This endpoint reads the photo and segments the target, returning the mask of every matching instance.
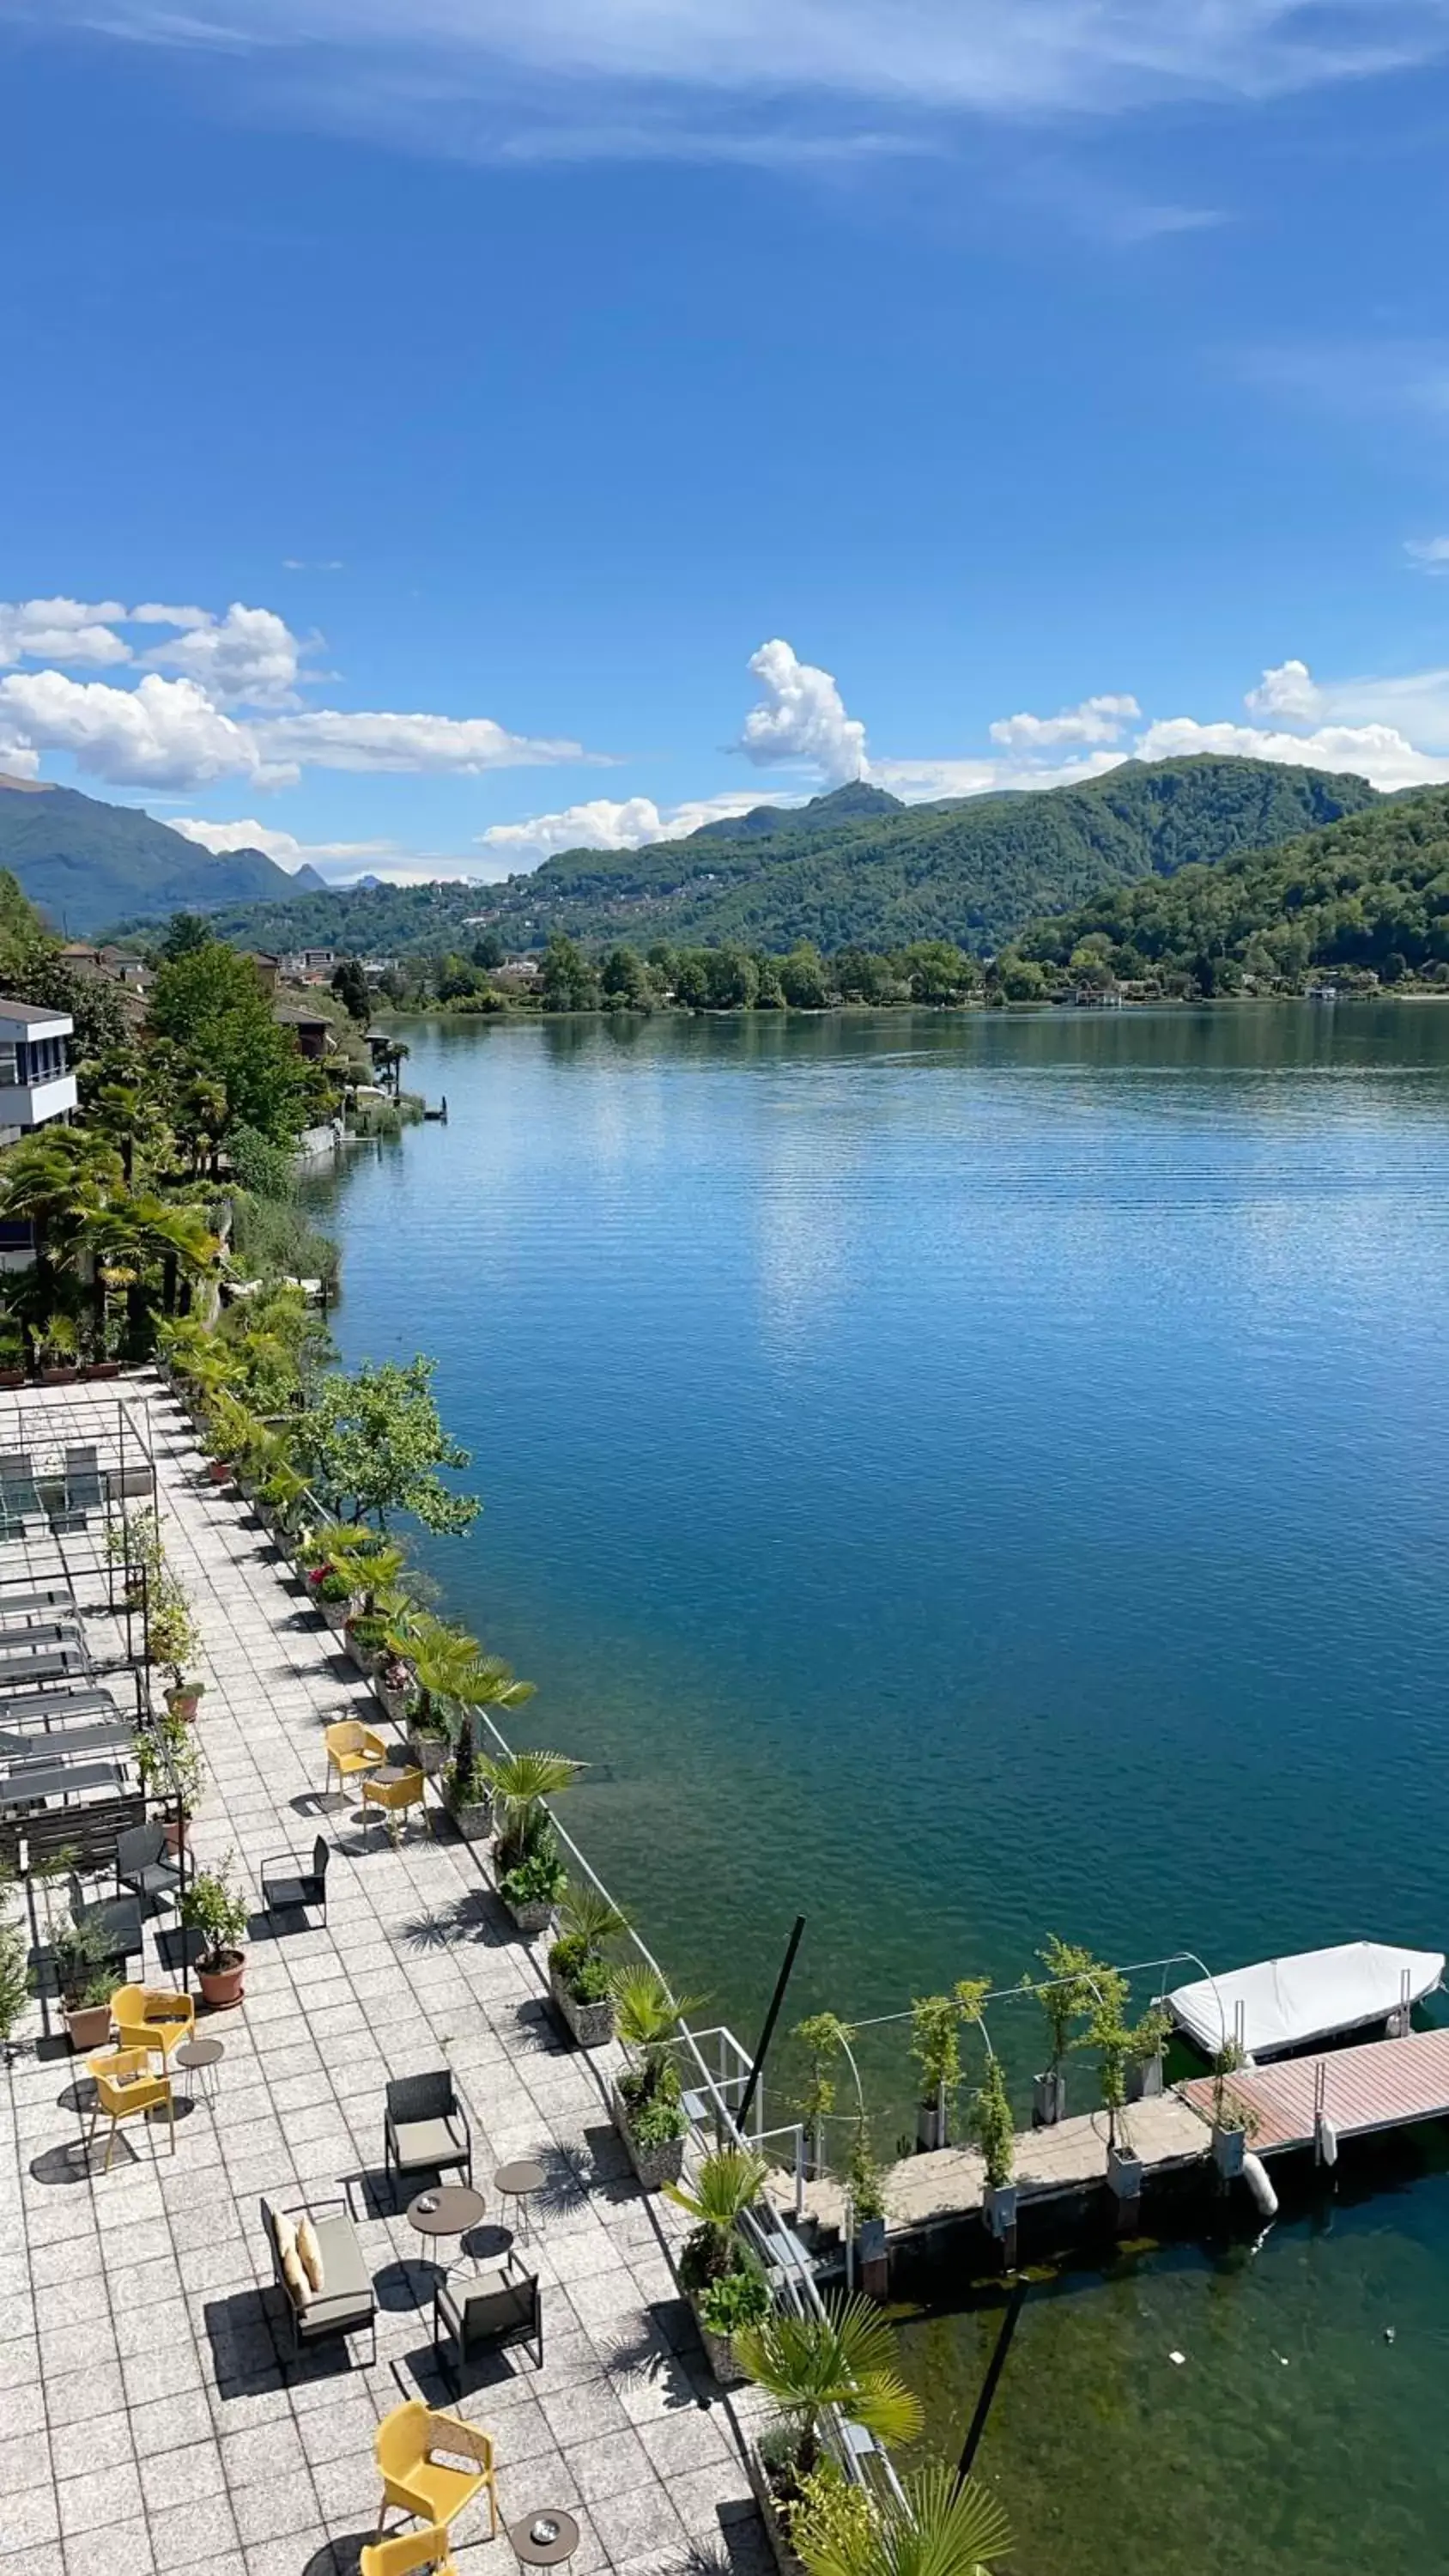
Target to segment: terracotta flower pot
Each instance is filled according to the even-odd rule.
[[[69,2008],[65,2012],[65,2020],[72,2047],[78,2055],[103,2047],[109,2038],[111,2023],[110,2005],[108,2001],[99,2005]]]
[[[231,1481],[233,1472],[231,1462],[214,1459],[209,1462],[208,1469],[209,1479],[214,1486],[222,1487]]]
[[[172,1858],[177,1858],[182,1850],[188,1847],[189,1823],[191,1819],[185,1818],[179,1823],[173,1818],[168,1818],[165,1822],[165,1830],[168,1850]]]
[[[199,1685],[193,1687],[172,1689],[166,1693],[166,1705],[169,1713],[189,1723],[196,1720],[203,1686]]]
[[[226,1964],[211,1969],[197,1968],[197,1980],[203,2000],[211,2009],[232,2008],[243,1999],[245,1971],[245,1954],[239,1951],[228,1951],[220,1954]]]

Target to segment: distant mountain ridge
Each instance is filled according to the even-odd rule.
[[[1046,791],[1011,791],[943,804],[906,806],[859,781],[802,809],[756,808],[743,831],[710,825],[686,839],[624,850],[578,849],[500,885],[459,882],[304,894],[281,905],[227,905],[216,917],[222,935],[263,947],[323,945],[396,955],[466,951],[485,928],[511,948],[540,950],[555,928],[587,942],[715,944],[734,942],[779,953],[806,939],[829,952],[851,944],[891,951],[921,937],[945,937],[981,954],[995,950],[1028,922],[1079,903],[1104,886],[1169,875],[1187,862],[1215,862],[1234,851],[1266,848],[1382,802],[1365,779],[1283,764],[1202,755],[1149,765],[1127,762],[1095,779]]]
[[[0,867],[13,873],[25,894],[64,934],[86,936],[125,916],[133,922],[163,919],[178,908],[209,913],[224,905],[289,897],[298,883],[260,850],[215,853],[137,808],[115,806],[63,786],[0,775]]]

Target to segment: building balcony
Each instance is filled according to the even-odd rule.
[[[0,1083],[0,1130],[27,1132],[73,1112],[77,1105],[77,1087],[74,1074],[60,1073],[32,1081]]]

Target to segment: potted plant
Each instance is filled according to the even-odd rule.
[[[924,2152],[943,2148],[950,2143],[950,2109],[961,2079],[960,2016],[954,1995],[940,1994],[912,2000],[910,2052],[920,2071],[922,2088],[917,2111],[917,2144]]]
[[[838,2055],[848,2046],[852,2033],[834,2014],[827,2012],[806,2018],[795,2026],[792,2036],[802,2044],[809,2060],[809,2078],[797,2105],[807,2142],[806,2171],[813,2176],[824,2171],[823,2126],[835,2104],[836,2090],[831,2070]]]
[[[382,1612],[354,1609],[345,1621],[344,1636],[346,1648],[358,1670],[369,1678],[387,1656],[388,1621]]]
[[[871,2296],[884,2297],[888,2283],[884,2178],[872,2148],[867,2120],[862,2112],[857,2124],[847,2171],[847,2187],[856,2254],[861,2270],[862,2286]]]
[[[532,1934],[549,1928],[568,1879],[544,1800],[570,1786],[583,1766],[555,1752],[531,1750],[478,1759],[493,1794],[500,1823],[493,1854],[497,1888],[521,1933]]]
[[[232,2007],[243,1999],[246,1954],[241,1946],[249,1923],[248,1905],[230,1881],[231,1855],[213,1872],[198,1872],[182,1895],[180,1912],[183,1926],[201,1934],[201,1944],[196,1963],[198,1980],[203,2000],[212,2008]]]
[[[1096,1961],[1089,1949],[1066,1943],[1054,1934],[1037,1954],[1046,1972],[1045,1980],[1023,1982],[1036,1996],[1047,2023],[1051,2041],[1049,2065],[1034,2081],[1033,2120],[1035,2126],[1052,2126],[1066,2116],[1067,2096],[1065,2060],[1077,2042],[1076,2025],[1093,2010],[1096,2000]]]
[[[985,2164],[987,2178],[982,2211],[989,2231],[1004,2245],[1010,2261],[1017,2220],[1017,2189],[1012,2179],[1015,2159],[1015,2130],[1001,2062],[994,2054],[989,2055],[981,2084],[972,2101],[971,2133]]]
[[[400,1723],[404,1720],[413,1680],[410,1666],[394,1653],[388,1653],[373,1674],[372,1685],[374,1695],[390,1721]]]
[[[610,1969],[604,1954],[604,1944],[628,1932],[628,1920],[602,1891],[587,1882],[568,1882],[560,1904],[561,1933],[550,1948],[548,1962],[550,1991],[577,2045],[590,2049],[608,2044],[615,2035],[616,2008]]]
[[[149,1596],[160,1588],[165,1562],[157,1514],[153,1507],[147,1506],[123,1513],[120,1519],[108,1525],[105,1535],[105,1551],[108,1562],[123,1569],[122,1605],[133,1614],[142,1610]]]
[[[734,2336],[769,2313],[768,2283],[738,2234],[739,2222],[757,2201],[768,2172],[767,2159],[753,2150],[726,2146],[704,2157],[692,2190],[678,2180],[665,2183],[665,2193],[696,2222],[681,2251],[678,2275],[694,2313],[711,2369],[722,2387],[741,2384],[746,2374],[734,2352]]]
[[[0,2062],[9,2065],[15,2053],[14,2032],[25,2010],[32,1991],[28,1945],[23,1926],[7,1918],[0,1922]]]
[[[1158,2003],[1151,2006],[1131,2033],[1126,2066],[1126,2097],[1128,2102],[1160,2097],[1164,2087],[1164,2052],[1172,2030],[1171,2017],[1164,2005]]]
[[[1228,2078],[1244,2065],[1244,2051],[1234,2042],[1227,2043],[1215,2058],[1211,2129],[1213,2158],[1219,2175],[1226,2183],[1242,2175],[1248,2144],[1258,2127],[1256,2112],[1228,2087]]]
[[[289,1465],[284,1462],[273,1467],[260,1484],[253,1505],[256,1516],[265,1528],[281,1534],[288,1531],[306,1493],[305,1480]]]
[[[165,1566],[149,1591],[147,1605],[147,1639],[150,1661],[170,1676],[166,1703],[179,1715],[193,1718],[205,1685],[189,1675],[189,1668],[200,1651],[201,1639],[186,1596],[176,1579]]]
[[[135,1754],[142,1787],[148,1797],[165,1808],[165,1829],[169,1848],[174,1858],[185,1844],[187,1827],[201,1798],[203,1764],[199,1745],[184,1711],[169,1706],[166,1715],[139,1731],[135,1744]]]
[[[99,1926],[89,1921],[66,1921],[54,1930],[51,1945],[56,1978],[71,2045],[78,2054],[101,2047],[108,2041],[111,2023],[110,1998],[120,1978],[117,1966]]]
[[[850,2483],[831,2461],[806,2477],[790,2517],[791,2539],[801,2561],[817,2576],[918,2576],[922,2570],[935,2571],[935,2576],[977,2576],[1012,2548],[1010,2528],[997,2498],[971,2478],[962,2479],[954,2465],[939,2461],[900,2480],[893,2491],[884,2493]]]
[[[696,1998],[675,1999],[653,1967],[639,1961],[615,1968],[611,1980],[616,2016],[616,2034],[634,2060],[611,2088],[611,2111],[638,2181],[647,2189],[658,2189],[680,2177],[688,2123],[673,2045],[681,2020],[699,2006]]]
[[[325,1560],[308,1570],[306,1577],[308,1596],[332,1632],[340,1634],[345,1629],[356,1598],[350,1578],[342,1569]]]
[[[863,2426],[886,2451],[916,2441],[922,2428],[922,2405],[900,2376],[895,2331],[867,2299],[832,2296],[825,2300],[822,2313],[776,2309],[738,2334],[734,2351],[746,2377],[774,2402],[779,2416],[749,2458],[751,2479],[783,2574],[782,2548],[794,2556],[796,2513],[813,2480],[836,2469],[821,2437],[827,2417],[835,2413]]]

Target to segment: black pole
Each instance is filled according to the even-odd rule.
[[[735,2116],[736,2126],[742,2136],[746,2134],[748,2117],[758,2087],[763,2065],[775,2028],[805,1927],[805,1917],[797,1917],[779,1973],[764,2027],[741,2101]]]
[[[1029,2286],[1023,2275],[1013,2287],[999,2334],[958,2463],[956,2486],[958,2491],[970,2475],[982,2439]]]

